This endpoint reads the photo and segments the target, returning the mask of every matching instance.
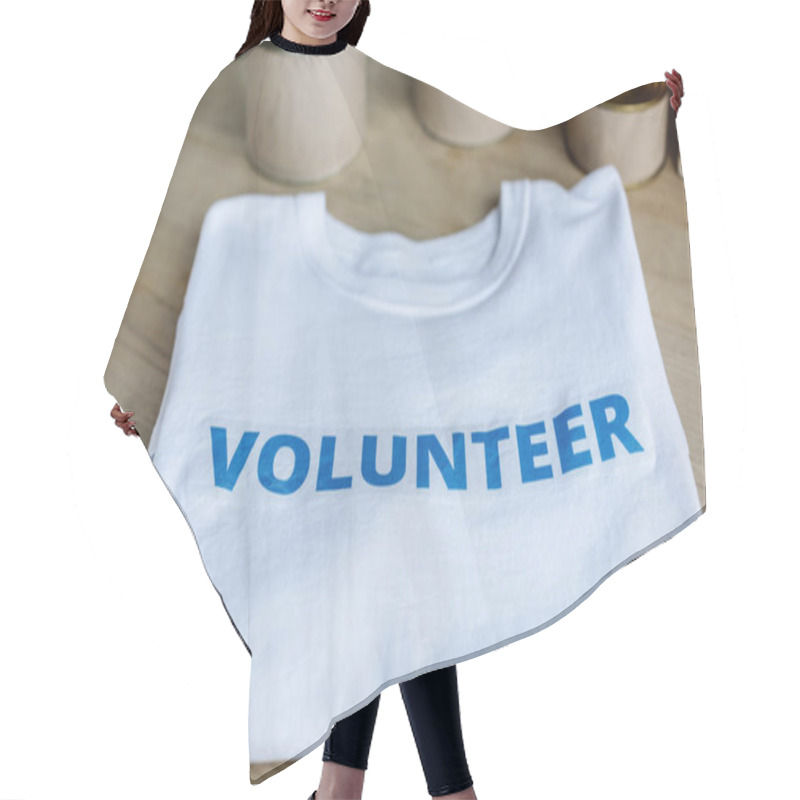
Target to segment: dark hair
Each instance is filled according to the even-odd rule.
[[[255,0],[251,13],[251,21],[246,40],[237,53],[236,58],[274,34],[282,32],[284,20],[283,10],[280,0]],[[344,38],[352,47],[357,44],[370,11],[370,5],[369,0],[361,0],[351,20],[337,33],[337,40]]]

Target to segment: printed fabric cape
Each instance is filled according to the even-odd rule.
[[[614,165],[582,175],[570,162],[557,131],[503,130],[502,124],[346,46],[326,53],[293,50],[266,40],[223,69],[195,111],[105,377],[111,394],[132,410],[157,471],[192,528],[206,571],[250,657],[250,781],[257,784],[323,744],[335,722],[367,704],[388,686],[493,650],[543,629],[582,602],[608,575],[681,530],[703,512],[694,463],[666,370],[650,306],[657,301],[666,318],[687,299],[648,298],[628,197]]]

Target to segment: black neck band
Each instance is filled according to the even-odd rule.
[[[331,43],[322,45],[313,45],[301,44],[290,40],[282,36],[279,32],[275,32],[269,37],[271,42],[282,49],[293,52],[316,55],[323,55],[334,54],[340,52],[346,48],[348,43],[346,39],[342,37]]]

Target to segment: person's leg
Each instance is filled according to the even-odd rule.
[[[335,723],[329,736],[324,745],[322,778],[314,800],[360,800],[379,704],[380,694],[374,700],[349,716]]]
[[[461,726],[456,665],[425,673],[411,680],[399,684],[422,765],[430,795],[436,797],[453,795],[462,798],[475,797],[472,780],[466,759]]]

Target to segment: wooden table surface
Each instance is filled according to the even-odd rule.
[[[221,72],[198,106],[180,154],[159,218],[120,328],[105,374],[105,386],[125,410],[133,410],[142,441],[147,445],[156,420],[167,378],[176,326],[205,213],[214,200],[249,192],[284,194],[325,189],[329,213],[351,226],[369,233],[385,230],[387,217],[392,229],[416,240],[446,235],[478,223],[498,202],[501,179],[548,178],[569,188],[584,175],[567,156],[560,125],[541,131],[516,130],[496,144],[467,148],[450,146],[429,137],[418,121],[411,102],[412,78],[368,59],[368,127],[362,150],[339,174],[322,182],[289,186],[272,181],[255,171],[246,157],[242,58],[238,59]],[[687,211],[683,183],[675,169],[674,152],[655,179],[627,194],[654,322],[669,381],[687,438],[701,505],[705,505],[703,438],[699,373],[689,251]]]

